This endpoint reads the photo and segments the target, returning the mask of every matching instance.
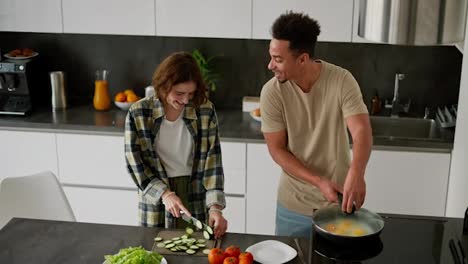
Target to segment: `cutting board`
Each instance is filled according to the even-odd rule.
[[[165,248],[161,248],[157,247],[157,244],[167,240],[170,240],[175,237],[181,237],[181,236],[186,234],[185,230],[163,230],[158,233],[157,236],[163,238],[163,241],[154,241],[153,248],[152,246],[152,251],[158,252],[159,254],[164,255],[171,255],[194,256],[202,256],[206,257],[207,255],[203,253],[203,249],[210,249],[214,247],[215,241],[216,240],[207,240],[203,237],[203,233],[201,232],[195,232],[189,237],[197,239],[203,239],[206,241],[205,244],[206,247],[198,250],[197,253],[190,255],[182,251],[183,252],[174,252],[170,250]]]

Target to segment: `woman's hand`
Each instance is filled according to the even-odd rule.
[[[191,216],[191,214],[187,208],[185,207],[180,199],[175,193],[170,191],[167,191],[161,196],[162,202],[165,206],[166,210],[174,216],[174,217],[178,218],[182,215],[180,215],[180,211],[183,211],[183,213],[189,216]]]
[[[211,210],[210,208],[209,213],[209,225],[213,227],[214,227],[214,233],[215,239],[217,239],[223,236],[227,229],[227,221],[223,216],[221,210],[217,209],[216,209]]]

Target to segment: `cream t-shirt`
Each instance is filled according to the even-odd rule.
[[[262,132],[266,133],[287,130],[287,146],[291,153],[307,167],[312,169],[320,175],[340,185],[344,185],[344,180],[350,165],[350,149],[345,118],[353,115],[369,113],[363,101],[359,86],[350,72],[340,67],[320,60],[322,64],[321,72],[318,79],[309,92],[305,94],[292,80],[281,83],[274,77],[263,86],[261,93],[260,103],[262,122]],[[305,215],[312,215],[313,210],[321,208],[329,204],[318,188],[311,184],[288,174],[283,169],[278,190],[278,201],[286,208]]]
[[[178,118],[174,121],[170,121],[164,116],[158,133],[154,142],[154,149],[159,156],[164,167],[168,177],[175,177],[191,175],[192,173],[192,163],[193,165],[192,151],[194,140],[184,122],[183,118],[182,118],[184,111],[182,111]]]

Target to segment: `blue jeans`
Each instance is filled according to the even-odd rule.
[[[313,221],[311,217],[294,212],[289,210],[277,202],[276,219],[276,223],[275,234],[280,236],[303,237],[309,239],[311,234],[313,225]]]

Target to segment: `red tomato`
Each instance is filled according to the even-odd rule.
[[[253,255],[249,252],[244,252],[239,255],[239,264],[253,264],[254,260],[254,259]]]
[[[225,252],[226,256],[231,257],[233,257],[237,258],[240,254],[240,248],[236,246],[232,245],[228,247],[225,250]]]
[[[237,258],[235,257],[227,257],[226,259],[225,257],[223,264],[237,264],[239,263]]]
[[[209,253],[208,256],[208,262],[211,264],[223,264],[223,262],[225,258],[225,254],[223,250],[219,248],[212,248]]]

